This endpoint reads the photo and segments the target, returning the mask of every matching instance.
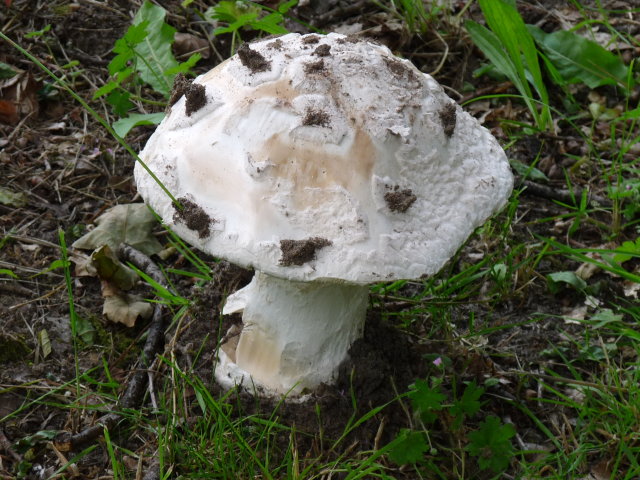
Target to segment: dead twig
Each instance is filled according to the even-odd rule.
[[[156,304],[150,324],[146,341],[139,358],[140,367],[135,372],[130,380],[124,393],[117,404],[118,410],[137,408],[141,402],[147,385],[148,371],[157,356],[162,350],[164,346],[165,323],[162,304]],[[111,430],[118,424],[122,417],[120,412],[112,412],[103,416],[92,426],[74,435],[66,433],[59,436],[54,443],[60,451],[67,451],[94,440],[102,435],[105,428]],[[160,270],[150,258],[131,246],[122,244],[118,252],[120,259],[131,263],[151,277],[156,283],[168,288]]]
[[[580,201],[584,190],[579,188],[572,191],[564,189],[559,189],[544,185],[528,180],[519,179],[517,183],[518,187],[525,187],[523,193],[551,200],[554,200],[569,204],[573,204]],[[609,199],[590,193],[587,196],[590,207],[610,208],[613,204]]]

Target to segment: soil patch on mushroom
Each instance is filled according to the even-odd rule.
[[[385,193],[384,196],[385,201],[389,209],[393,212],[403,213],[407,211],[417,198],[411,189],[400,189],[400,187],[396,185],[392,190]]]
[[[456,125],[456,106],[452,103],[447,105],[439,112],[439,116],[442,123],[444,132],[446,137],[449,138],[453,135]]]
[[[306,112],[302,122],[303,126],[318,126],[327,127],[330,122],[329,115],[325,112],[320,110],[314,109],[310,109],[306,111]]]
[[[187,116],[191,116],[191,114],[196,112],[202,108],[206,105],[206,90],[203,85],[191,82],[186,88],[185,91],[186,102],[185,105],[185,112]]]
[[[323,45],[320,45],[314,50],[313,55],[320,56],[320,57],[325,56],[329,56],[330,54],[330,46],[325,44],[321,44]]]
[[[244,43],[238,48],[237,53],[243,65],[248,68],[254,73],[266,71],[271,68],[271,62],[267,60],[264,56],[257,51],[250,48],[248,44]]]
[[[280,241],[280,247],[283,254],[279,264],[286,266],[290,266],[295,265],[300,266],[314,259],[317,250],[324,247],[331,245],[332,242],[326,239],[318,237],[315,237],[303,240],[296,240],[286,239]]]
[[[210,232],[210,224],[216,222],[201,207],[184,196],[178,199],[183,208],[176,210],[173,216],[174,221],[183,223],[190,229],[198,232],[199,237],[202,238],[209,236]]]

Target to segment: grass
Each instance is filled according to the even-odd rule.
[[[554,121],[569,126],[588,148],[562,175],[566,190],[573,193],[576,182],[604,191],[612,206],[590,206],[587,189],[570,203],[553,201],[547,212],[529,219],[528,212],[536,207],[518,191],[503,212],[484,226],[438,275],[418,282],[401,281],[372,286],[372,308],[429,350],[430,373],[406,391],[398,391],[390,404],[359,406],[353,392],[344,392],[353,401],[353,412],[335,436],[302,430],[284,422],[283,403],[265,409],[239,401],[233,393],[215,395],[207,387],[211,379],[178,360],[179,352],[171,348],[154,374],[156,381],[146,408],[125,412],[128,425],[120,432],[105,431],[104,444],[113,478],[134,478],[131,461],[139,468],[155,457],[162,478],[281,478],[300,479],[343,478],[583,478],[590,472],[604,478],[631,480],[640,476],[640,369],[640,308],[620,290],[638,284],[640,188],[637,164],[628,158],[639,140],[637,107],[622,86],[595,86],[616,90],[624,100],[624,110],[608,121],[607,142],[592,139],[602,135],[603,116],[584,121],[592,114],[584,109],[568,112],[553,103],[546,86],[557,81],[569,90],[569,85],[549,62],[549,50],[542,49],[543,36],[532,35],[508,1],[480,2],[489,28],[468,22],[469,33],[487,56],[514,84],[520,95],[486,95],[496,105],[514,98],[522,100],[533,121],[504,123],[514,153],[521,138],[553,131]],[[75,373],[71,381],[45,386],[28,383],[0,388],[0,395],[19,390],[27,393],[24,403],[0,420],[5,427],[35,409],[50,408],[64,412],[77,424],[80,416],[101,412],[114,403],[120,382],[110,361],[83,371],[78,355],[86,347],[79,338],[74,292],[64,233],[59,234],[73,337]],[[169,291],[138,271],[162,301],[174,309],[171,335],[178,336],[193,319],[194,302],[178,286],[186,277],[204,286],[213,279],[212,267],[170,232],[170,243],[186,261],[186,266],[164,270],[173,287]],[[364,423],[381,420],[393,404],[404,410],[403,423],[390,441],[365,450],[353,443],[353,435]],[[412,32],[425,33],[436,12],[425,12],[420,2],[389,2],[389,10],[404,19]],[[21,46],[13,45],[73,96],[136,159],[135,152],[88,103]],[[231,34],[236,43],[244,29],[280,24],[290,5],[266,24],[257,23],[264,13],[258,7],[217,34]],[[45,432],[24,437],[14,449],[41,455],[53,436]],[[95,444],[70,458],[53,473],[74,476],[72,469],[97,448]],[[613,28],[607,11],[600,7],[601,21],[611,33],[627,42],[636,41]],[[530,361],[522,344],[511,346],[510,340],[545,344]],[[565,300],[576,306],[575,315],[546,311],[544,301],[559,310]],[[194,366],[204,354],[207,337],[188,354]],[[539,297],[540,311],[525,308],[531,295]],[[25,459],[15,471],[25,475],[33,465]],[[634,82],[633,64],[626,74],[629,91]],[[512,31],[501,27],[497,18],[509,18]],[[125,447],[132,436],[137,438],[138,451]],[[593,269],[591,276],[577,276],[580,267]],[[554,224],[560,233],[553,238],[547,231]],[[560,334],[546,339],[545,328]],[[316,411],[319,421],[332,412]],[[574,1],[586,19],[588,10]],[[0,273],[16,276],[10,268]],[[530,168],[537,169],[540,154]]]

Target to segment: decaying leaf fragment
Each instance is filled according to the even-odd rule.
[[[129,327],[133,327],[138,317],[146,320],[151,317],[153,310],[153,306],[145,301],[139,296],[121,292],[115,295],[106,296],[103,307],[103,313],[110,321],[123,324]]]
[[[37,94],[39,87],[38,83],[33,77],[30,72],[23,71],[14,67],[13,69],[16,73],[14,76],[0,80],[0,123],[15,125],[21,121],[24,117],[38,113],[39,109]]]
[[[157,222],[154,216],[144,204],[127,204],[114,206],[98,217],[95,222],[97,227],[73,243],[73,248],[92,250],[107,244],[115,252],[121,243],[125,243],[148,255],[153,255],[162,250],[162,246],[152,234],[152,229],[156,226]]]

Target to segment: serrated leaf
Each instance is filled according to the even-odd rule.
[[[106,244],[115,252],[121,243],[126,243],[148,255],[152,255],[162,250],[162,246],[152,234],[152,230],[157,224],[156,218],[148,209],[145,204],[131,204],[117,205],[109,209],[95,220],[96,228],[73,243],[74,248],[93,250]]]
[[[469,443],[465,449],[473,456],[478,457],[478,463],[481,469],[490,469],[496,472],[504,471],[508,466],[510,461],[513,456],[513,447],[510,440],[515,434],[515,428],[510,424],[502,424],[500,420],[494,416],[490,416],[480,425],[479,429],[468,434]]]
[[[148,22],[145,30],[149,33],[134,48],[137,56],[136,67],[142,80],[152,86],[153,89],[168,98],[170,93],[174,75],[166,75],[165,71],[176,67],[178,63],[173,54],[171,48],[176,30],[164,22],[166,11],[161,7],[153,4],[149,0],[145,1],[135,16],[132,24],[136,25]]]
[[[409,430],[403,429],[396,439],[388,454],[390,460],[400,465],[416,463],[424,458],[424,454],[430,449],[423,433]]]
[[[413,409],[420,414],[424,422],[431,423],[437,419],[436,411],[442,410],[442,404],[446,397],[446,396],[439,392],[439,387],[431,387],[425,380],[417,380],[414,384],[413,388],[409,394]]]
[[[566,81],[572,83],[581,82],[592,88],[610,84],[617,84],[626,88],[631,87],[627,84],[628,74],[628,68],[619,57],[608,51],[598,44],[575,33],[562,30],[550,33],[545,32],[536,26],[528,25],[527,28],[546,55]]]
[[[133,327],[138,318],[145,320],[151,317],[153,311],[153,307],[150,303],[143,301],[142,297],[122,293],[105,297],[103,308],[103,313],[110,322],[121,323],[129,327]]]
[[[165,115],[162,111],[161,113],[141,114],[134,113],[113,123],[112,126],[115,131],[119,136],[124,138],[133,127],[144,125],[158,125],[164,118]]]
[[[475,381],[473,381],[467,385],[461,397],[453,402],[452,406],[449,410],[451,414],[455,417],[455,424],[458,428],[465,416],[470,416],[475,415],[480,409],[482,403],[478,400],[484,392],[484,388],[478,387]]]
[[[110,93],[107,98],[108,103],[112,106],[115,113],[120,116],[124,116],[129,110],[135,106],[129,99],[131,94],[127,91],[117,90]]]

